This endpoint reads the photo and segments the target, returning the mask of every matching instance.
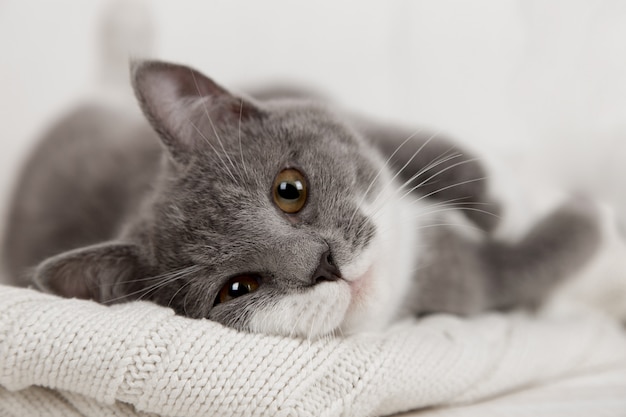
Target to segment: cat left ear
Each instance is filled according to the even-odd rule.
[[[199,132],[208,122],[211,129],[204,129],[203,135],[208,136],[213,134],[212,130],[224,122],[233,122],[261,116],[261,111],[248,101],[235,96],[206,76],[192,68],[180,65],[157,61],[136,61],[131,64],[132,84],[142,110],[155,130],[159,133],[164,143],[174,158],[183,162],[206,140]]]
[[[119,242],[107,242],[59,254],[44,261],[35,269],[33,280],[35,286],[41,290],[70,298],[91,299],[100,302],[104,302],[119,298],[132,286],[128,285],[144,272],[145,265],[140,255],[136,245]]]

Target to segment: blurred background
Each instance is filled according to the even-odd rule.
[[[373,116],[412,125],[441,129],[509,169],[519,181],[585,190],[611,202],[623,216],[626,212],[626,193],[621,180],[626,177],[626,41],[626,2],[619,0],[435,0],[428,1],[320,0],[313,2],[286,0],[245,1],[229,0],[113,0],[0,0],[0,213],[4,219],[8,195],[22,159],[48,126],[79,103],[90,100],[110,100],[135,109],[127,82],[127,55],[151,56],[192,65],[232,89],[272,82],[297,83],[325,93],[346,107]]]

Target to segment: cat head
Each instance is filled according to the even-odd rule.
[[[305,101],[259,101],[232,94],[198,71],[184,66],[152,61],[134,64],[132,71],[133,86],[143,112],[165,146],[163,169],[141,211],[127,222],[119,240],[58,255],[39,266],[36,276],[41,286],[55,292],[105,302],[124,301],[135,298],[150,299],[191,317],[211,319],[238,329],[268,333],[314,337],[340,330],[348,332],[389,318],[403,287],[387,278],[408,273],[399,256],[411,246],[406,240],[415,233],[408,224],[397,225],[398,210],[387,209],[393,197],[390,173],[376,151],[365,140],[323,106]],[[388,254],[389,241],[398,246]]]

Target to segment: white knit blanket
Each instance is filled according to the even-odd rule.
[[[564,319],[534,318],[521,314],[490,314],[467,320],[441,315],[399,324],[382,335],[364,335],[316,342],[241,333],[206,320],[194,320],[176,316],[169,310],[143,301],[107,307],[88,301],[63,299],[29,290],[0,286],[0,416],[143,416],[148,415],[197,417],[216,416],[363,416],[386,415],[406,410],[435,405],[469,402],[555,378],[623,364],[626,359],[626,338],[622,329],[610,319],[597,316]]]

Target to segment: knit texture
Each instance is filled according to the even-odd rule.
[[[399,323],[383,334],[365,334],[316,342],[238,332],[207,320],[194,320],[174,315],[173,311],[144,301],[106,307],[90,301],[64,299],[31,290],[0,286],[0,416],[9,416],[259,416],[380,416],[428,406],[466,403],[562,376],[623,364],[626,360],[626,338],[620,327],[610,319],[591,315],[567,319],[531,317],[523,314],[488,314],[468,320],[442,315]]]

